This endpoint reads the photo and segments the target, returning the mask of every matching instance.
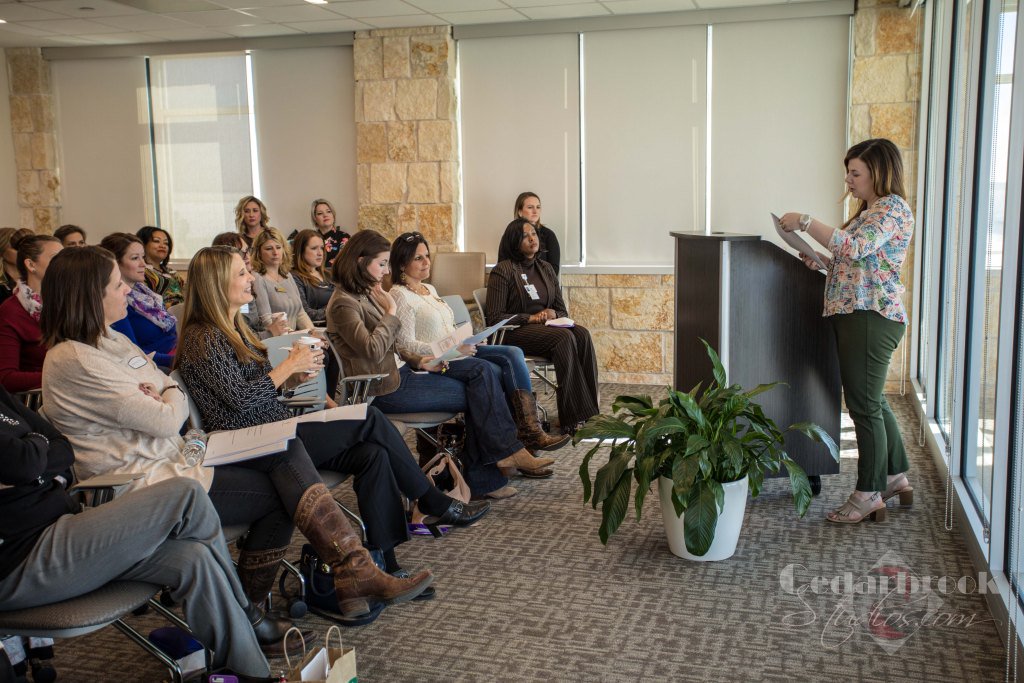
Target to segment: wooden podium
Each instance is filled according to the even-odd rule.
[[[712,367],[699,338],[705,339],[720,355],[730,383],[752,388],[760,383],[779,381],[787,383],[757,397],[767,415],[783,428],[795,422],[810,421],[822,426],[838,444],[840,440],[841,386],[834,337],[828,321],[822,317],[825,275],[807,269],[798,258],[759,236],[726,233],[710,234],[671,232],[675,240],[675,303],[674,388],[688,391],[699,382],[712,379]],[[840,465],[832,459],[825,447],[800,434],[787,437],[786,451],[807,471],[816,495],[820,490],[820,475],[837,473]]]

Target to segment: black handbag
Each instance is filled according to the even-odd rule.
[[[447,422],[437,426],[434,437],[441,446],[458,456],[464,446],[466,428],[463,422]],[[422,468],[435,457],[439,448],[417,429],[416,434],[416,450],[419,457],[419,464]]]
[[[362,626],[374,622],[386,606],[381,602],[372,602],[369,614],[353,618],[347,618],[342,615],[337,601],[332,574],[329,565],[321,561],[317,552],[310,544],[304,544],[302,548],[299,569],[305,583],[305,602],[311,612],[346,627]],[[368,549],[375,564],[382,570],[386,571],[382,551],[378,549]],[[296,596],[289,595],[284,584],[284,574],[279,585],[282,596],[287,600]]]

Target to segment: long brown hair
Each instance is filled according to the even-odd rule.
[[[324,241],[319,231],[314,229],[305,229],[298,232],[294,238],[292,246],[293,252],[292,264],[294,276],[313,286],[317,285],[322,281],[327,281],[327,276],[322,263],[315,269],[304,261],[303,254],[310,241],[315,238]],[[321,281],[317,280],[313,273],[319,274]]]
[[[187,334],[198,334],[201,326],[215,328],[226,336],[239,361],[243,363],[266,360],[266,348],[249,327],[239,310],[232,319],[228,317],[230,305],[227,296],[233,274],[232,269],[233,256],[238,252],[232,247],[214,246],[200,249],[191,260],[188,270],[188,285],[184,293],[184,307],[180,324],[183,340]],[[261,353],[253,352],[246,342],[258,349]]]
[[[111,269],[118,264],[113,254],[103,247],[88,246],[74,249],[62,249],[51,261],[42,281],[41,296],[46,302],[41,311],[40,322],[43,343],[50,348],[64,341],[76,341],[96,347],[106,328],[103,301],[105,290],[110,283],[112,272],[118,273],[113,276],[120,278],[119,272]]]
[[[365,266],[367,262],[380,253],[390,253],[390,244],[384,236],[374,230],[362,230],[350,238],[335,260],[332,267],[332,280],[337,287],[353,295],[365,294],[378,283],[370,274]]]
[[[865,165],[872,177],[872,190],[878,198],[894,194],[906,200],[906,193],[904,185],[904,174],[901,155],[895,144],[888,139],[878,138],[863,141],[853,146],[848,150],[844,159],[844,169],[848,169],[851,160],[860,159]],[[859,204],[850,220],[844,223],[844,227],[865,211],[869,206],[861,199]]]

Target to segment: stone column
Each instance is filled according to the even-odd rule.
[[[49,64],[43,59],[39,48],[6,48],[5,53],[9,79],[11,119],[17,174],[18,203],[20,210],[20,226],[44,233],[52,233],[61,221],[61,188],[57,161],[53,103],[51,89]]]
[[[854,46],[850,122],[850,141],[854,143],[870,138],[884,137],[893,141],[901,149],[904,165],[907,200],[911,207],[915,207],[919,142],[918,137],[918,121],[921,87],[923,10],[899,9],[897,0],[859,0],[854,20]],[[909,359],[904,368],[905,347],[910,341],[910,328],[894,354],[887,380],[887,391],[898,390],[900,379],[908,377],[910,368]],[[914,296],[913,267],[914,253],[920,238],[915,235],[901,273],[906,289],[904,303],[911,318]]]
[[[460,203],[458,180],[454,44],[449,26],[357,31],[354,44],[355,96],[355,117],[357,129],[358,229],[375,229],[391,239],[404,231],[420,231],[435,250],[450,251],[456,249],[456,228]]]

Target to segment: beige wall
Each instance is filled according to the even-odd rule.
[[[7,226],[15,227],[19,226],[20,220],[17,197],[17,179],[11,123],[9,99],[1,94],[9,92],[8,68],[0,68],[0,227]],[[6,58],[4,50],[0,50],[0,64],[6,65]]]

